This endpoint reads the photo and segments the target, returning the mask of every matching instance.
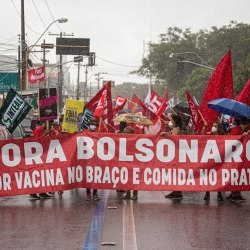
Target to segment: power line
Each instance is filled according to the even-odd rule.
[[[47,27],[47,26],[43,20],[38,10],[34,1],[35,0],[32,0],[32,2],[39,17],[45,28]]]
[[[1,53],[2,52],[6,52],[17,51],[17,49],[9,49],[5,48],[7,49],[3,48],[0,48]]]
[[[1,37],[8,40],[7,41],[3,43],[1,42],[0,41],[0,45],[5,45],[6,43],[6,46],[17,46],[13,44],[9,44],[9,42],[10,42],[18,37],[20,35],[15,35],[15,36],[11,38],[7,38]]]
[[[0,63],[5,63],[7,65],[17,65],[15,64],[19,61],[15,60],[15,62],[5,61],[0,59]]]
[[[12,60],[19,61],[17,60],[12,56],[10,55],[0,55],[0,59],[2,56],[2,60],[5,56],[5,58],[8,58]],[[16,56],[15,54],[14,56]]]
[[[13,47],[17,47],[17,45],[12,44],[0,43],[0,46]],[[5,48],[8,49],[14,49],[12,48]]]
[[[98,56],[95,56],[98,58],[109,63],[121,66],[134,68],[138,68],[140,66],[134,66],[122,64],[110,61],[105,59]]]
[[[34,58],[35,57],[40,63],[41,61],[41,59],[35,54],[30,53],[31,57],[33,57]]]
[[[52,13],[49,6],[47,2],[47,0],[45,0],[46,5],[51,16],[54,22],[56,20],[52,14]],[[62,31],[59,25],[56,23],[56,25],[61,32],[62,32]]]
[[[40,34],[35,31],[25,22],[25,26],[27,26],[27,28],[28,28],[34,33],[38,35],[42,35]],[[11,0],[12,3],[18,15],[21,17],[21,16],[16,6],[13,1],[14,0]]]

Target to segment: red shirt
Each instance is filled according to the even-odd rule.
[[[245,132],[250,131],[250,125],[243,131],[239,125],[237,126],[231,130],[232,131],[228,134],[233,135],[241,135]]]
[[[34,137],[41,137],[43,134],[45,130],[45,128],[42,124],[42,126],[39,126],[35,128],[33,133]]]

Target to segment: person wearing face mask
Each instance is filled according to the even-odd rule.
[[[222,124],[217,121],[215,123],[214,121],[212,128],[211,127],[211,132],[208,134],[215,135],[223,135],[224,133],[224,132]],[[223,197],[220,191],[219,193],[218,191],[217,196],[217,200],[219,201],[223,201]],[[209,201],[210,199],[210,192],[206,192],[205,197],[204,195],[204,200]],[[205,133],[206,132],[202,133],[205,134]]]
[[[231,130],[230,135],[249,135],[250,133],[250,120],[244,117],[239,117],[241,118],[234,119],[239,122],[238,123],[239,125],[235,127]],[[243,202],[247,200],[243,198],[240,191],[232,191],[231,194],[225,199],[237,202]]]
[[[229,128],[230,126],[229,134],[232,135],[236,135],[241,134],[240,122],[241,118],[239,117],[234,117],[232,121],[232,124],[230,124]]]
[[[85,132],[97,132],[98,128],[98,123],[96,118],[94,117],[92,117],[89,122],[89,129],[85,130]],[[100,199],[97,193],[97,189],[94,189],[93,192],[93,200],[96,201],[100,200]],[[87,197],[86,196],[86,201],[90,201],[91,199],[91,191],[90,189],[86,189],[86,193]]]
[[[169,134],[174,135],[172,136],[181,135],[182,122],[181,118],[177,114],[173,114],[172,116],[171,114],[171,120],[168,122],[168,126],[171,130]],[[180,191],[174,191],[167,195],[165,195],[165,198],[171,199],[180,200],[183,198],[182,192]],[[166,132],[162,132],[161,135],[162,136],[167,134]]]

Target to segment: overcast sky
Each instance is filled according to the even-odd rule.
[[[89,73],[90,81],[95,81],[95,77],[92,75],[98,72],[104,72],[109,73],[102,76],[107,80],[113,80],[119,83],[131,81],[145,83],[149,80],[138,77],[129,75],[128,72],[134,70],[140,66],[143,55],[147,46],[143,46],[150,41],[157,42],[161,33],[165,33],[168,28],[175,26],[185,29],[190,28],[194,32],[204,29],[209,29],[213,26],[221,27],[223,25],[228,25],[231,20],[239,22],[250,23],[250,0],[70,0],[25,0],[25,15],[27,40],[28,45],[32,45],[52,22],[56,19],[63,17],[68,18],[68,22],[64,24],[53,24],[44,37],[48,43],[55,43],[55,37],[48,35],[49,31],[52,33],[57,33],[64,32],[68,34],[74,33],[74,37],[83,38],[90,38],[90,51],[96,52],[96,65]],[[20,21],[20,4],[21,0],[0,0],[0,10],[1,24],[0,43],[17,44],[21,28]],[[76,66],[71,65],[70,70],[73,81],[76,81]],[[55,61],[55,51],[51,51],[48,56],[51,63]],[[82,71],[82,79],[84,79],[83,70]],[[37,58],[43,57],[38,54]],[[4,47],[0,44],[0,49]],[[72,59],[69,56],[67,60]]]

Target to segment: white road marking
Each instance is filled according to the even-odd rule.
[[[134,220],[133,207],[133,202],[131,201],[124,201],[123,208],[123,250],[135,250],[139,249],[137,247],[136,236]]]

